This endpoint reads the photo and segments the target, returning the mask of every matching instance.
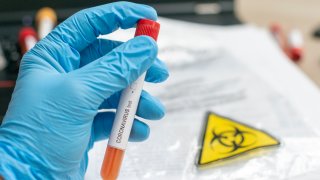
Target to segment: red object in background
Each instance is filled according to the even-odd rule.
[[[270,28],[271,31],[276,40],[280,47],[284,52],[284,53],[288,55],[288,49],[286,37],[281,26],[278,24],[272,24]]]
[[[279,45],[283,51],[292,61],[297,62],[301,60],[303,53],[303,41],[301,33],[297,30],[293,30],[289,33],[288,37],[286,37],[280,25],[278,24],[272,24],[270,28],[270,29],[276,40]]]
[[[34,47],[38,40],[36,31],[31,27],[24,27],[20,30],[18,39],[21,50],[21,54],[23,55],[24,54],[28,51],[33,47]]]
[[[293,61],[297,62],[302,59],[303,53],[303,39],[302,35],[300,31],[296,29],[289,31],[288,40],[288,50],[289,56]]]
[[[290,51],[290,57],[294,62],[298,62],[302,57],[302,49],[298,48],[292,48]]]
[[[15,86],[15,81],[12,81],[8,80],[6,81],[0,81],[0,88],[10,88]]]

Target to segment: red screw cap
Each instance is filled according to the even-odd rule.
[[[135,36],[146,35],[152,37],[156,42],[159,32],[160,28],[160,24],[152,20],[146,19],[142,19],[138,21],[136,30],[135,35]]]

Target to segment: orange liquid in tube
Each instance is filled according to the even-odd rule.
[[[112,180],[117,179],[121,166],[125,151],[120,149],[115,148],[110,146],[108,146],[105,153],[106,153],[101,170],[101,176],[102,176],[104,180]]]
[[[118,177],[120,170],[126,147],[128,141],[132,126],[134,118],[140,97],[146,72],[130,85],[130,86],[123,90],[118,107],[115,118],[105,155],[100,174],[104,180],[114,180]],[[135,36],[145,35],[151,37],[155,40],[157,40],[158,35],[160,27],[160,24],[154,21],[146,19],[138,20]]]

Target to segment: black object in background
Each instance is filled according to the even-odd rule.
[[[34,18],[36,13],[40,8],[48,6],[56,10],[60,22],[64,20],[76,12],[82,9],[116,1],[104,0],[34,0],[10,0],[8,1],[1,1],[0,10],[0,43],[4,49],[5,55],[9,65],[4,71],[0,71],[0,81],[15,80],[18,72],[18,65],[17,63],[20,59],[19,48],[16,46],[18,33],[20,29],[23,25],[34,25]],[[240,24],[234,13],[234,0],[199,0],[195,1],[185,0],[163,0],[159,1],[155,0],[140,0],[132,2],[147,4],[153,7],[157,10],[159,16],[188,21],[208,24],[225,25]],[[0,123],[6,110],[13,91],[13,87],[11,88],[0,88]]]
[[[163,0],[159,1],[155,0],[139,0],[134,2],[147,4],[155,8],[160,16],[168,17],[185,20],[210,24],[218,24],[222,25],[235,24],[239,23],[238,19],[234,15],[234,0],[199,0],[195,1],[185,0]],[[107,3],[114,2],[109,0],[55,0],[56,1],[48,0],[11,0],[7,1],[2,1],[0,8],[0,25],[11,24],[16,24],[20,25],[23,18],[29,16],[33,17],[38,10],[43,7],[48,6],[56,10],[60,20],[64,20],[72,14],[82,9]]]
[[[314,32],[313,35],[315,38],[320,38],[320,27],[317,27]]]

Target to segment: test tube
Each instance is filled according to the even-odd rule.
[[[38,41],[36,32],[35,31],[32,27],[24,27],[20,30],[19,34],[19,38],[18,39],[21,50],[21,54],[23,55],[24,54],[28,51],[34,47],[37,42]]]
[[[36,22],[38,34],[39,39],[42,39],[50,33],[55,26],[57,22],[57,16],[55,12],[52,8],[46,7],[42,8],[37,12],[36,18]]]
[[[276,41],[285,54],[289,55],[288,54],[288,49],[285,35],[282,28],[279,24],[272,24],[270,29]]]
[[[122,92],[116,114],[112,129],[103,163],[101,169],[101,175],[104,180],[114,180],[118,177],[127,144],[132,127],[133,121],[135,116],[143,85],[146,73],[143,73],[140,77]],[[155,40],[157,40],[158,35],[160,27],[160,24],[154,21],[146,19],[138,20],[135,36],[146,35],[151,37]]]
[[[302,35],[300,31],[296,29],[294,29],[290,31],[288,37],[288,42],[290,58],[295,62],[297,62],[302,58],[303,54],[303,39]]]
[[[1,40],[0,42],[0,71],[1,71],[7,67],[7,62],[6,58],[2,49]]]

